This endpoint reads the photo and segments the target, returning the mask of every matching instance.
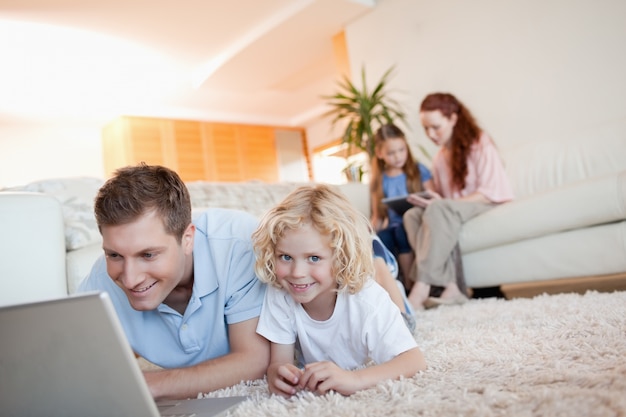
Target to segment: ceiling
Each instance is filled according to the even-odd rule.
[[[348,24],[373,8],[375,0],[108,0],[0,0],[0,55],[3,61],[0,67],[0,123],[27,122],[42,120],[103,120],[123,114],[269,124],[291,126],[304,124],[324,112],[322,95],[333,93],[338,71],[334,56],[332,38]]]

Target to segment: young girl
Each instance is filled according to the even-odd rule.
[[[372,239],[368,222],[337,189],[327,185],[301,186],[265,215],[252,237],[257,259],[255,267],[257,276],[268,285],[257,331],[271,342],[270,364],[266,373],[270,392],[287,397],[302,389],[307,389],[322,394],[332,390],[347,395],[372,386],[384,379],[409,377],[426,368],[424,357],[387,292],[374,281]],[[293,363],[297,352],[304,366],[298,367]],[[371,366],[363,367],[371,361],[376,362]]]
[[[487,133],[479,127],[469,110],[453,95],[446,93],[435,93],[427,96],[420,106],[420,119],[427,135],[440,148],[433,160],[434,191],[430,193],[431,198],[427,200],[411,193],[408,200],[416,206],[404,214],[404,223],[411,245],[416,251],[417,270],[416,283],[409,294],[409,299],[415,308],[461,303],[465,302],[467,298],[459,284],[464,287],[464,281],[457,276],[462,273],[462,269],[458,239],[463,223],[499,204],[513,199],[513,192],[495,145]],[[440,298],[429,298],[431,285],[444,288]]]
[[[375,135],[375,158],[372,163],[372,177],[370,185],[372,214],[372,224],[378,235],[386,247],[396,255],[404,282],[405,287],[409,290],[414,281],[409,279],[411,266],[414,260],[414,253],[409,243],[403,224],[402,213],[398,213],[384,205],[381,200],[386,197],[393,197],[404,196],[427,189],[432,189],[431,175],[428,169],[420,163],[415,163],[411,153],[405,136],[401,129],[393,124],[382,125]]]

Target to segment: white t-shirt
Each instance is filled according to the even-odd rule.
[[[343,292],[338,293],[335,309],[331,317],[325,321],[314,321],[306,312],[300,303],[296,303],[290,295],[282,289],[268,285],[257,329],[258,333],[274,343],[281,344],[294,344],[297,340],[305,364],[320,361],[332,361],[343,369],[351,370],[366,364],[371,360],[379,364],[386,362],[396,356],[417,346],[415,339],[406,326],[398,308],[391,300],[387,292],[371,279],[356,295]]]

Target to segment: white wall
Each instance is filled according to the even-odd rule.
[[[528,140],[554,138],[567,139],[581,129],[587,130],[624,117],[626,113],[626,23],[626,3],[622,0],[449,0],[380,0],[374,10],[349,26],[346,31],[350,63],[354,80],[364,63],[372,85],[392,63],[397,67],[391,84],[409,116],[409,137],[433,150],[433,146],[424,135],[418,120],[417,110],[425,94],[439,90],[453,93],[469,107],[483,128],[490,132],[500,147],[514,146]]]
[[[90,176],[103,178],[104,172],[102,157],[101,128],[99,124],[71,124],[23,124],[0,125],[0,188],[21,185],[34,181],[49,178],[72,176]]]
[[[396,64],[396,74],[391,83],[409,116],[409,138],[426,146],[432,151],[433,147],[423,134],[417,118],[417,109],[421,100],[427,93],[437,90],[451,91],[469,106],[484,128],[491,133],[500,147],[512,146],[531,139],[558,138],[566,140],[580,130],[588,131],[607,122],[626,117],[626,52],[626,3],[622,0],[445,0],[379,0],[376,8],[346,28],[349,56],[354,77],[358,76],[362,63],[366,66],[369,81],[375,82],[390,65]],[[101,125],[0,125],[0,187],[23,184],[37,179],[71,175],[102,176]],[[312,148],[336,138],[325,119],[307,127],[308,147]]]
[[[287,130],[277,129],[275,132],[277,153],[279,176],[279,181],[292,182],[305,182],[309,181],[308,171],[304,151],[301,132],[293,130]]]

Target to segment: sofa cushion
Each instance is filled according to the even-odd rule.
[[[501,245],[584,227],[619,221],[626,219],[626,170],[571,184],[516,200],[501,205],[469,221],[464,225],[460,237],[461,251],[465,254]]]
[[[470,253],[463,256],[463,264],[467,286],[475,288],[490,287],[506,284],[550,280],[563,278],[584,277],[623,273],[626,269],[626,221],[622,221],[546,235]]]

